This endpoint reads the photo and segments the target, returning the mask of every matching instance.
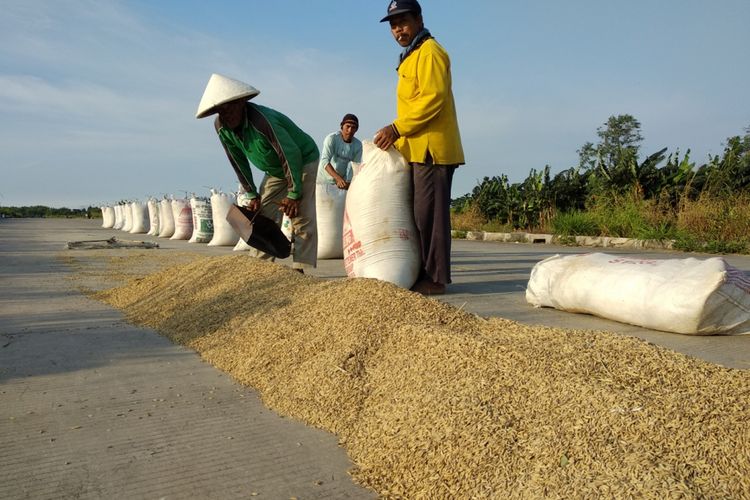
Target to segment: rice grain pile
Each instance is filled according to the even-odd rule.
[[[203,258],[131,281],[127,285],[96,294],[98,298],[124,311],[131,322],[147,326],[199,352],[204,359],[259,391],[265,403],[274,410],[335,433],[356,465],[351,475],[386,498],[526,498],[555,497],[750,498],[750,372],[719,367],[635,339],[602,332],[533,327],[502,319],[487,320],[385,283],[367,279],[325,280],[300,275],[283,266],[238,255]]]
[[[155,249],[143,250],[126,248],[114,250],[105,249],[85,250],[70,250],[58,255],[58,260],[71,268],[75,272],[69,278],[78,283],[78,289],[85,293],[111,287],[162,269],[167,265],[172,265],[184,263],[206,256],[197,252],[190,252],[162,251]]]

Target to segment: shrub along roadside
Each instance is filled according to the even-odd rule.
[[[674,247],[689,251],[703,251],[715,253],[750,253],[750,193],[723,197],[717,196],[713,197],[703,196],[694,201],[685,200],[676,216],[676,225],[679,235]]]
[[[667,154],[667,147],[640,159],[640,122],[630,115],[611,116],[597,131],[599,144],[587,143],[579,150],[580,164],[552,177],[549,165],[540,171],[533,169],[522,183],[510,183],[506,174],[484,178],[470,193],[452,201],[452,221],[454,229],[465,231],[480,231],[552,233],[562,237],[581,236],[623,237],[647,240],[672,240],[675,248],[694,251],[727,252],[750,252],[750,126],[744,135],[727,138],[723,155],[710,157],[708,162],[698,167],[690,157],[690,151]]]
[[[660,204],[650,200],[637,200],[617,197],[593,204],[589,209],[555,213],[551,218],[549,224],[543,227],[528,228],[529,232],[549,233],[563,237],[586,236],[604,236],[633,238],[645,240],[674,241],[673,248],[682,250],[716,253],[750,253],[750,194],[741,194],[724,197],[704,195],[695,201],[683,200],[678,207],[672,208],[667,204]],[[475,211],[471,217],[464,213],[452,213],[453,228],[459,231],[513,232],[511,228],[499,221],[488,221]]]
[[[576,210],[571,212],[558,214],[553,217],[551,222],[552,234],[560,236],[594,236],[601,235],[601,230],[598,221],[594,215],[583,211]]]

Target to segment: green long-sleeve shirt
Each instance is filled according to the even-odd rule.
[[[246,109],[246,119],[239,133],[222,126],[218,117],[214,123],[221,142],[242,186],[254,197],[259,194],[253,179],[250,167],[250,162],[269,176],[286,179],[288,186],[288,198],[297,200],[302,198],[302,171],[304,166],[319,159],[319,152],[315,141],[285,115],[270,108],[248,102]]]

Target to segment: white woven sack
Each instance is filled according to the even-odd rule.
[[[132,227],[133,216],[131,203],[124,203],[122,207],[124,217],[124,223],[121,230],[125,232],[129,232]]]
[[[115,214],[114,207],[108,206],[104,206],[102,209],[102,216],[103,220],[102,227],[105,228],[113,228],[115,223]]]
[[[122,210],[122,206],[119,204],[114,206],[115,214],[115,223],[113,227],[113,229],[120,230],[124,224],[124,215]]]
[[[108,205],[104,209],[104,227],[109,228],[115,227],[115,207]]]
[[[743,272],[727,264],[723,258],[695,259],[645,259],[621,257],[598,253],[562,257],[557,255],[537,263],[532,270],[526,292],[527,302],[538,307],[552,307],[566,311],[586,313],[656,330],[695,335],[735,334],[750,333],[750,281]]]
[[[251,251],[249,250],[255,251],[255,249],[251,246],[244,240],[242,238],[238,238],[237,244],[233,247],[233,251]]]
[[[174,234],[175,228],[175,223],[172,211],[172,207],[171,200],[164,198],[159,203],[159,219],[160,223],[158,236],[162,238],[169,238]]]
[[[119,222],[116,227],[116,229],[122,230],[125,225],[125,205],[121,203],[117,206],[120,213],[120,218]]]
[[[189,201],[186,199],[174,199],[172,202],[172,211],[175,227],[174,234],[169,238],[172,240],[187,240],[192,236],[193,230],[193,222],[192,213]]]
[[[150,198],[147,202],[149,222],[149,230],[147,234],[155,236],[159,236],[159,203],[155,198]]]
[[[115,207],[113,206],[107,206],[106,209],[107,214],[108,218],[108,226],[106,227],[113,228],[114,228],[116,217],[115,211]]]
[[[192,212],[193,222],[193,231],[189,243],[207,243],[213,238],[213,221],[210,201],[205,198],[200,198],[193,196],[190,200],[190,207]]]
[[[412,207],[411,173],[410,168],[403,156],[393,147],[383,152],[370,141],[363,141],[363,163],[354,167],[354,175],[346,199],[343,229],[344,264],[348,276],[373,278],[390,282],[407,289],[413,285],[418,277],[420,258]]]
[[[335,184],[320,183],[316,185],[316,212],[318,236],[318,259],[338,259],[343,257],[343,224],[347,190],[339,189]]]
[[[294,236],[294,228],[291,220],[287,214],[283,214],[280,224],[281,231],[286,237],[290,242],[293,242]]]
[[[229,210],[234,201],[234,195],[227,194],[211,189],[211,205],[214,233],[212,238],[207,246],[233,246],[237,244],[239,236],[227,221],[226,217]]]
[[[136,234],[145,233],[148,231],[149,223],[147,205],[141,202],[131,202],[132,225],[130,231],[131,234]]]

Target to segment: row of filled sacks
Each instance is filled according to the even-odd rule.
[[[237,245],[239,236],[227,221],[225,217],[235,200],[235,196],[212,189],[210,198],[197,197],[174,199],[165,198],[161,200],[151,198],[145,203],[137,201],[101,207],[103,220],[102,227],[117,229],[133,234],[141,233],[173,240],[187,240],[192,243],[206,243],[210,246],[230,246]]]
[[[174,240],[185,240],[217,246],[237,245],[239,250],[247,248],[225,219],[229,206],[235,202],[235,194],[227,194],[212,190],[210,199],[193,196],[189,199],[172,199],[166,198],[159,200],[152,198],[145,202],[136,201],[101,207],[103,223],[101,227],[117,229],[133,234],[146,234]],[[347,191],[330,184],[317,184],[316,189],[316,198],[318,241],[318,259],[338,259],[343,257],[343,223],[346,197]]]
[[[112,206],[100,206],[102,214],[102,227],[117,229],[133,234],[147,234],[173,240],[187,240],[192,243],[206,243],[210,246],[234,246],[234,251],[253,249],[246,242],[242,240],[226,219],[230,207],[236,203],[236,195],[227,194],[211,189],[211,198],[201,198],[194,195],[189,199],[171,199],[166,197],[162,200],[150,199],[146,202],[125,202]],[[285,215],[281,220],[282,231],[291,241],[292,237],[291,221]],[[339,240],[339,252],[341,254],[341,244]],[[340,241],[341,228],[338,232]]]
[[[370,141],[363,141],[363,163],[354,166],[355,173],[348,191],[339,189],[334,185],[320,184],[316,185],[316,211],[319,260],[343,258],[347,276],[381,279],[408,289],[416,282],[421,263],[412,208],[411,175],[410,167],[402,155],[393,148],[383,152]],[[237,197],[212,190],[210,201],[201,198],[150,200],[145,204],[138,202],[102,208],[104,217],[103,227],[111,227],[134,233],[141,232],[172,239],[188,239],[192,242],[204,242],[216,246],[235,245],[234,250],[250,250],[250,246],[242,240],[226,220],[226,215]],[[293,241],[293,236],[287,231],[283,232]],[[279,219],[283,230],[286,225]]]

